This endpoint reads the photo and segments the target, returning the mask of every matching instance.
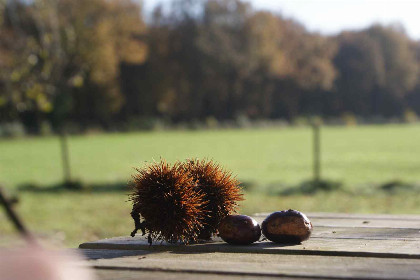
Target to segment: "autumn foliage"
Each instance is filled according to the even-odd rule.
[[[97,126],[109,129],[151,128],[150,122],[159,120],[169,124],[213,121],[230,122],[243,118],[252,120],[273,119],[295,120],[302,116],[318,116],[336,118],[351,115],[367,118],[390,118],[401,117],[407,112],[420,114],[420,44],[408,36],[401,25],[374,25],[361,29],[328,36],[309,31],[304,25],[279,13],[257,10],[244,0],[177,0],[165,7],[157,6],[146,22],[143,18],[141,5],[138,1],[124,0],[18,0],[0,2],[0,122],[19,121],[37,130],[42,122],[48,122],[58,127],[65,121],[75,123],[82,127]]]

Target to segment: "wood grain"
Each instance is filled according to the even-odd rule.
[[[138,252],[138,255],[134,255],[137,251],[132,252],[117,252],[114,258],[108,258],[91,260],[89,264],[98,269],[146,271],[181,273],[192,273],[240,276],[269,277],[291,277],[335,279],[420,279],[420,260],[371,258],[324,256],[309,256],[252,254],[220,253],[208,253],[204,254],[198,253],[166,252]],[[84,250],[87,256],[93,253]]]
[[[359,227],[329,227],[317,226],[314,230],[311,237],[314,238],[321,238],[344,239],[356,239],[379,240],[413,240],[420,241],[420,229],[407,229],[385,228],[371,228],[367,227],[363,228]]]
[[[81,250],[88,260],[88,265],[93,267],[100,279],[219,279],[266,279],[270,278],[293,279],[413,279],[420,280],[420,215],[376,215],[312,213],[308,215],[314,226],[313,234],[309,240],[300,245],[278,244],[267,241],[258,242],[248,246],[234,246],[226,244],[217,238],[212,241],[187,246],[162,243],[154,243],[151,247],[143,236],[130,237],[125,236],[84,243],[80,245]],[[261,222],[268,214],[255,214],[256,221]]]
[[[95,273],[98,279],[105,280],[113,280],[117,279],[122,280],[137,280],[141,279],[158,280],[172,280],[176,279],[189,280],[194,280],[198,279],[203,280],[211,280],[215,279],[218,280],[222,279],[233,280],[240,280],[261,279],[266,280],[270,279],[277,278],[276,276],[263,276],[261,275],[257,277],[253,275],[241,275],[221,274],[211,273],[207,274],[199,273],[193,273],[179,272],[175,273],[171,271],[138,270],[114,269],[95,269]],[[306,280],[309,278],[295,277],[288,277],[278,276],[278,279],[287,280]],[[339,278],[327,278],[332,280],[337,279],[341,279]]]
[[[266,241],[255,243],[251,245],[241,246],[235,246],[229,245],[219,240],[200,244],[184,245],[178,245],[163,243],[159,243],[150,246],[145,238],[136,236],[135,238],[126,237],[107,239],[95,242],[81,244],[79,248],[84,249],[108,249],[131,250],[165,251],[199,253],[223,252],[240,253],[277,254],[310,255],[339,256],[355,256],[364,257],[391,258],[402,257],[400,258],[420,259],[420,242],[408,240],[392,240],[388,241],[384,240],[346,239],[331,239],[313,238],[299,245],[276,244],[272,242]]]

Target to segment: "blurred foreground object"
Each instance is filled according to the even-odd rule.
[[[7,198],[4,193],[3,190],[2,186],[0,184],[0,204],[2,204],[6,212],[7,216],[17,230],[25,239],[29,241],[34,242],[34,241],[31,235],[24,225],[23,223],[14,211],[12,207],[12,205],[14,201],[10,199]]]
[[[3,206],[9,219],[21,235],[28,243],[28,247],[14,250],[10,249],[0,250],[0,280],[24,280],[28,279],[35,280],[64,280],[68,279],[89,280],[95,279],[91,271],[80,266],[82,259],[76,254],[68,251],[64,252],[52,251],[46,250],[40,247],[31,233],[27,229],[12,207],[12,201],[6,197],[0,185],[0,202]]]
[[[82,258],[74,253],[68,251],[64,252],[52,251],[45,250],[37,246],[29,246],[28,248],[13,250],[4,250],[0,251],[0,280],[11,280],[65,280],[69,279],[86,280],[92,280],[96,279],[93,274],[88,268],[80,266]]]

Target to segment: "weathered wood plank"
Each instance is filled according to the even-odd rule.
[[[199,273],[191,273],[179,272],[175,273],[172,271],[138,270],[111,269],[95,269],[95,273],[98,279],[105,280],[137,280],[141,279],[158,280],[180,280],[178,279],[187,280],[194,280],[198,279],[207,280],[219,280],[223,279],[232,280],[239,280],[246,279],[244,280],[257,279],[255,278],[266,280],[276,278],[278,277],[273,276],[260,276],[256,277],[255,275],[241,275],[219,274],[211,273],[207,274]],[[293,277],[283,277],[279,276],[278,279],[287,280],[306,280],[309,278]],[[338,278],[327,278],[333,280]]]
[[[229,245],[217,238],[213,241],[197,244],[192,244],[187,246],[181,245],[162,243],[156,243],[150,246],[145,238],[140,236],[133,237],[120,237],[102,240],[94,242],[83,243],[79,247],[83,249],[108,249],[131,250],[166,251],[198,253],[212,252],[252,253],[267,254],[284,254],[307,255],[346,256],[351,256],[387,258],[392,258],[399,257],[403,258],[420,259],[420,243],[416,240],[381,240],[347,239],[312,238],[302,244],[297,245],[277,244],[268,241],[258,242],[254,244],[246,246],[235,246]]]
[[[89,260],[104,259],[110,259],[134,256],[140,257],[153,253],[147,250],[118,250],[96,249],[82,249],[80,250],[76,249],[78,253],[81,253],[85,258]]]
[[[345,239],[357,239],[380,240],[415,240],[420,241],[420,229],[406,229],[384,228],[375,228],[345,227],[328,227],[316,226],[312,234],[311,238],[322,238]]]
[[[356,239],[379,240],[405,240],[420,241],[420,229],[406,229],[384,228],[363,228],[341,227],[326,227],[318,226],[314,228],[311,238],[338,239]],[[120,237],[120,238],[129,240],[133,239],[128,235],[125,237]],[[101,240],[93,242],[103,242]]]
[[[277,277],[286,279],[420,279],[420,215],[370,215],[323,213],[313,213],[308,215],[314,225],[314,231],[311,239],[299,245],[281,245],[266,241],[249,246],[231,246],[217,239],[211,242],[186,246],[160,243],[149,246],[145,238],[139,236],[114,238],[81,244],[79,248],[92,248],[81,250],[90,261],[88,263],[95,268],[100,279],[197,279],[252,279],[257,278],[261,279]],[[258,214],[254,216],[260,223],[268,214]]]
[[[414,220],[390,220],[368,219],[343,219],[337,218],[333,219],[321,218],[311,218],[310,220],[315,227],[319,226],[330,227],[352,227],[387,228],[403,228],[420,229],[420,221]]]
[[[412,219],[382,219],[365,217],[356,218],[358,217],[350,218],[328,217],[310,217],[309,218],[314,226],[315,227],[342,227],[381,228],[403,228],[420,229],[420,220]],[[257,216],[252,216],[260,223],[264,220],[267,215],[261,215]]]
[[[95,259],[88,262],[90,266],[98,269],[125,270],[183,273],[215,274],[220,275],[266,277],[291,277],[333,279],[420,279],[420,260],[368,258],[325,256],[300,256],[275,254],[271,255],[259,254],[212,253],[202,254],[198,253],[168,252],[148,252],[144,251],[118,252],[114,251],[98,253],[91,250],[81,250],[87,255],[110,255],[114,254],[114,258]]]

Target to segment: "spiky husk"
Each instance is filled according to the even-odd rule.
[[[228,172],[222,168],[217,164],[210,160],[203,160],[193,159],[187,161],[184,166],[185,169],[196,182],[196,189],[204,194],[203,210],[207,213],[203,221],[203,227],[201,230],[199,237],[202,239],[210,239],[212,235],[216,233],[221,220],[230,214],[235,213],[239,201],[243,200],[243,196],[239,181]]]
[[[133,207],[132,216],[135,220],[136,228],[132,235],[139,229],[149,234],[149,243],[153,240],[163,240],[171,243],[176,242],[188,243],[192,241],[196,241],[203,226],[202,222],[206,214],[202,206],[204,194],[197,190],[195,181],[184,169],[180,163],[176,163],[172,166],[162,160],[161,162],[152,164],[143,169],[136,169],[138,173],[134,176],[133,189],[130,199],[133,203]],[[139,217],[143,219],[143,223],[140,223]]]

